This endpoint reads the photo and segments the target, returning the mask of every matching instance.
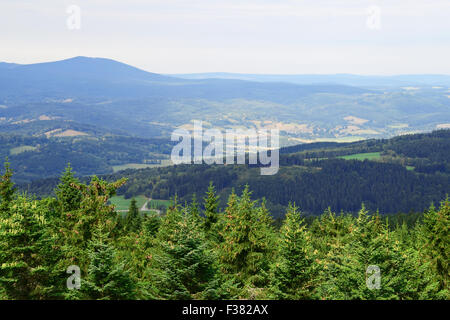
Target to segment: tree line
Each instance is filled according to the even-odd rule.
[[[449,231],[450,205],[447,197],[438,207],[429,207],[422,219],[409,226],[405,223],[391,227],[389,221],[362,205],[357,215],[337,214],[329,208],[321,215],[306,222],[300,208],[289,202],[282,225],[277,228],[264,200],[254,201],[250,189],[247,185],[239,193],[232,190],[222,211],[219,206],[219,196],[211,183],[201,200],[194,195],[190,201],[181,202],[175,197],[172,205],[161,215],[142,215],[133,200],[127,215],[119,215],[108,201],[124,183],[125,179],[109,182],[94,176],[89,183],[79,182],[69,165],[62,176],[53,197],[37,199],[16,191],[11,180],[12,172],[7,162],[0,183],[0,298],[7,299],[362,299],[449,299]],[[66,272],[75,268],[80,271],[80,286],[70,286],[73,275]]]
[[[7,156],[11,159],[11,163],[16,173],[14,177],[15,181],[24,183],[50,177],[58,177],[69,161],[77,169],[77,173],[81,175],[106,174],[113,172],[113,166],[131,163],[158,163],[162,157],[168,157],[172,147],[172,143],[164,139],[147,139],[135,137],[112,135],[95,136],[55,137],[48,138],[43,134],[39,136],[25,136],[13,134],[0,133],[0,156],[3,160]]]
[[[325,142],[299,145],[280,149],[280,171],[274,176],[261,176],[257,167],[253,165],[216,166],[212,165],[184,165],[136,170],[126,170],[113,174],[102,175],[103,179],[112,181],[126,177],[128,182],[117,190],[118,194],[130,198],[141,195],[157,199],[168,199],[177,195],[181,202],[189,201],[194,194],[203,194],[208,189],[209,180],[213,182],[221,198],[219,206],[223,210],[233,187],[239,193],[248,184],[253,192],[253,196],[258,199],[266,198],[268,207],[276,218],[282,218],[290,201],[295,201],[306,215],[318,215],[330,206],[333,211],[357,213],[363,201],[370,211],[380,210],[382,214],[421,212],[432,203],[443,199],[450,189],[450,163],[447,158],[450,153],[450,130],[439,130],[431,133],[408,135],[388,139],[372,140],[342,144]],[[20,189],[42,197],[51,195],[58,182],[58,178],[51,178],[20,185]],[[380,152],[382,156],[376,161],[347,160],[336,158],[340,156],[368,152]],[[89,177],[80,178],[84,183],[89,183]],[[76,163],[77,172],[80,165]]]

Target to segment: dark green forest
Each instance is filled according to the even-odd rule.
[[[280,171],[274,176],[261,176],[258,166],[240,165],[227,166],[217,165],[182,165],[160,168],[152,168],[136,170],[125,170],[114,174],[101,176],[108,181],[113,181],[127,177],[127,183],[118,189],[117,193],[129,198],[141,195],[156,199],[169,199],[177,196],[181,202],[190,201],[193,195],[206,193],[210,180],[214,184],[220,197],[219,208],[224,209],[227,204],[226,200],[234,188],[238,193],[248,184],[255,199],[266,199],[268,207],[276,219],[283,218],[289,202],[295,202],[306,215],[318,215],[329,207],[336,212],[357,213],[363,202],[369,210],[385,214],[423,212],[432,202],[437,203],[444,198],[450,190],[450,165],[449,161],[450,147],[450,130],[441,130],[430,133],[400,136],[391,139],[371,140],[345,144],[327,143],[306,144],[280,149]],[[51,195],[58,182],[58,178],[51,178],[20,185],[20,189],[40,197]],[[381,153],[377,160],[346,160],[340,157],[355,154],[374,153]],[[86,184],[90,178],[82,178]]]
[[[24,183],[34,180],[49,177],[57,177],[69,162],[76,168],[79,175],[108,174],[113,172],[112,166],[130,163],[159,163],[160,157],[167,157],[172,147],[171,142],[164,139],[148,139],[115,135],[65,137],[56,137],[48,138],[44,136],[31,136],[2,133],[0,137],[0,156],[4,159],[7,155],[15,172],[15,181]],[[71,129],[76,128],[71,125]]]
[[[449,161],[450,147],[450,130],[441,130],[430,133],[400,136],[391,139],[371,140],[346,144],[324,143],[307,144],[280,149],[280,169],[277,175],[269,176],[260,176],[257,166],[239,165],[227,166],[185,165],[163,168],[124,171],[115,175],[104,177],[109,180],[127,177],[128,183],[117,191],[129,198],[141,194],[157,199],[167,199],[176,195],[183,201],[187,201],[195,194],[201,194],[207,191],[209,181],[213,181],[222,199],[219,207],[224,208],[232,189],[241,192],[245,186],[249,185],[254,197],[258,199],[266,198],[268,206],[276,217],[283,216],[289,203],[294,201],[301,207],[305,214],[319,214],[329,207],[336,212],[357,212],[363,202],[370,211],[380,210],[382,214],[405,212],[421,212],[433,202],[437,203],[446,196],[450,189],[450,165]],[[380,157],[376,161],[368,160],[346,160],[339,157],[363,153],[380,152]]]
[[[219,198],[212,183],[202,196],[183,203],[176,198],[171,206],[160,215],[140,213],[133,200],[127,215],[119,215],[107,201],[126,181],[125,177],[112,183],[93,176],[88,184],[80,182],[68,166],[52,196],[40,200],[15,190],[10,165],[6,163],[0,186],[0,299],[400,299],[449,299],[449,234],[450,204],[448,198],[429,207],[416,223],[395,223],[362,205],[356,215],[338,214],[329,208],[320,216],[306,220],[300,206],[294,202],[288,204],[282,226],[276,226],[265,201],[256,201],[248,185],[240,193],[232,191],[223,210],[219,209]],[[80,270],[80,287],[69,289],[71,272],[74,266]],[[377,268],[379,281],[372,278],[371,268]]]

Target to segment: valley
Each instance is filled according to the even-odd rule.
[[[9,132],[53,136],[114,134],[136,136],[146,138],[167,138],[175,128],[187,126],[197,119],[214,128],[278,128],[285,138],[284,143],[288,145],[303,142],[326,141],[354,141],[368,138],[389,137],[400,134],[429,131],[450,126],[448,111],[450,104],[448,78],[436,77],[417,83],[417,77],[402,77],[402,86],[386,78],[367,77],[378,81],[378,85],[366,85],[356,86],[356,82],[335,82],[342,78],[330,75],[318,77],[316,82],[300,83],[284,78],[272,82],[262,81],[257,77],[246,79],[218,78],[184,79],[150,73],[113,60],[97,58],[77,57],[60,61],[30,65],[5,65],[0,70],[0,85],[3,89],[0,93],[0,132]],[[435,84],[440,80],[441,86]]]
[[[280,146],[319,142],[351,142],[444,129],[450,126],[449,110],[450,106],[448,79],[444,77],[427,77],[405,76],[400,79],[373,77],[360,78],[328,75],[314,78],[276,77],[253,76],[243,79],[238,74],[227,77],[170,76],[147,72],[113,60],[100,58],[77,57],[60,61],[28,65],[2,64],[0,70],[0,142],[0,158],[10,157],[17,181],[23,183],[38,179],[58,176],[70,161],[79,175],[107,174],[132,168],[136,169],[170,165],[169,158],[171,147],[170,135],[177,128],[191,129],[194,120],[202,120],[205,130],[211,128],[223,131],[227,129],[280,129]],[[354,86],[357,82],[349,78],[360,81],[361,86]]]
[[[450,190],[450,165],[448,155],[450,151],[450,130],[439,130],[431,133],[398,136],[390,139],[372,139],[356,142],[339,143],[333,142],[319,142],[285,147],[280,149],[280,168],[278,174],[271,176],[261,176],[258,165],[214,165],[198,164],[136,169],[131,168],[111,174],[101,175],[106,181],[114,181],[123,178],[127,179],[126,184],[117,190],[118,195],[128,200],[134,197],[172,200],[176,197],[180,203],[189,202],[197,195],[202,194],[207,190],[210,182],[215,186],[220,197],[220,207],[226,207],[228,197],[233,190],[240,192],[247,185],[251,188],[254,197],[260,201],[264,199],[275,218],[282,219],[288,203],[294,201],[306,215],[319,215],[329,207],[334,211],[351,213],[358,211],[363,203],[371,210],[386,214],[420,212],[431,204],[445,197]],[[43,197],[50,195],[59,182],[59,178],[48,178],[20,184],[22,190]],[[90,177],[84,177],[83,181],[88,182]]]

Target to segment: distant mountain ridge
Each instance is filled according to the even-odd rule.
[[[204,80],[196,80],[182,79],[149,72],[137,68],[114,60],[103,58],[93,58],[80,56],[59,61],[23,65],[17,64],[5,64],[0,70],[0,86],[4,89],[0,94],[0,99],[5,92],[8,96],[15,94],[19,96],[28,95],[69,95],[131,98],[140,97],[166,97],[207,98],[213,95],[225,99],[246,96],[251,98],[276,99],[280,96],[287,97],[299,97],[307,94],[321,92],[337,92],[347,94],[366,92],[362,89],[338,85],[314,85],[300,86],[292,84],[273,84],[269,85],[265,83],[230,79]]]
[[[390,76],[370,75],[340,74],[300,74],[296,75],[270,74],[244,74],[238,73],[215,72],[211,73],[174,74],[167,75],[184,79],[234,79],[250,81],[271,82],[281,82],[297,84],[337,84],[353,86],[398,86],[419,85],[438,86],[436,85],[450,86],[450,75],[428,74],[394,75]]]
[[[319,141],[353,141],[368,138],[387,137],[408,132],[419,132],[448,127],[450,123],[450,95],[448,86],[417,86],[411,82],[406,85],[389,87],[365,86],[371,78],[353,75],[317,76],[298,76],[213,74],[206,79],[196,76],[191,79],[185,79],[148,72],[126,64],[109,59],[84,57],[80,56],[59,61],[30,64],[0,63],[0,132],[41,135],[60,128],[58,122],[64,123],[64,130],[77,130],[86,126],[93,126],[104,132],[127,134],[146,138],[169,137],[175,128],[182,126],[189,128],[193,120],[203,120],[207,126],[223,130],[230,128],[279,128],[283,137],[295,140],[286,144]],[[447,77],[429,75],[425,76],[410,76],[411,80],[431,83]],[[337,83],[343,79],[350,79],[354,85]]]
[[[96,79],[109,80],[120,80],[161,81],[174,81],[175,79],[171,77],[145,71],[129,65],[111,59],[101,58],[94,58],[79,56],[63,60],[30,64],[0,63],[0,67],[2,66],[13,73],[17,73],[25,75],[43,78],[52,76],[56,77],[65,76],[69,76],[75,78],[83,77],[84,79],[92,77]]]

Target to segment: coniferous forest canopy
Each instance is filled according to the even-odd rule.
[[[357,213],[363,202],[370,211],[379,210],[381,214],[416,213],[423,212],[432,203],[437,203],[445,198],[450,189],[450,130],[440,130],[430,133],[399,136],[391,139],[368,140],[351,143],[314,143],[282,148],[280,152],[280,171],[274,176],[260,176],[257,166],[241,165],[226,166],[218,165],[181,165],[162,168],[153,168],[137,170],[126,170],[110,175],[101,176],[109,182],[126,177],[128,182],[117,190],[118,194],[128,198],[144,195],[149,198],[158,199],[169,199],[177,196],[181,203],[191,200],[194,194],[199,195],[205,193],[211,180],[214,184],[220,197],[219,208],[223,209],[233,188],[238,192],[242,191],[245,185],[249,185],[255,199],[265,198],[274,218],[280,221],[284,216],[289,202],[295,202],[305,215],[318,215],[329,207],[336,212]],[[53,190],[59,182],[59,178],[51,178],[20,184],[20,190],[42,197],[54,194]],[[377,159],[367,160],[345,159],[348,155],[378,153]],[[81,178],[84,182],[88,182],[90,178]]]
[[[219,200],[214,185],[210,183],[207,192],[183,204],[176,198],[164,214],[141,214],[133,200],[126,215],[119,214],[108,201],[125,182],[125,178],[110,183],[94,176],[87,185],[74,176],[70,165],[61,177],[54,196],[38,200],[15,190],[9,163],[5,163],[5,167],[0,184],[0,298],[5,299],[449,299],[449,232],[450,204],[448,198],[429,207],[420,219],[413,224],[401,223],[393,224],[378,213],[370,211],[362,204],[356,216],[337,213],[329,209],[319,216],[306,222],[301,209],[294,203],[289,203],[281,226],[276,227],[265,201],[255,201],[248,185],[239,193],[232,191],[223,210],[219,210]],[[69,290],[66,284],[68,274],[66,270],[72,266],[79,266],[82,276],[79,290]],[[366,271],[369,266],[377,266],[381,274],[381,286],[376,290],[368,288]]]
[[[183,165],[161,168],[122,171],[112,175],[85,177],[77,175],[69,164],[60,178],[39,180],[15,186],[12,166],[7,160],[0,184],[0,299],[276,299],[449,299],[449,229],[450,207],[447,193],[449,189],[449,129],[430,133],[400,136],[395,138],[347,143],[315,143],[282,148],[279,174],[272,176],[260,176],[258,166],[231,166]],[[154,199],[171,199],[170,204],[157,210],[141,211],[135,199],[139,194]],[[67,288],[68,268],[77,266],[82,276],[79,291]],[[381,284],[377,290],[367,287],[368,266],[380,268]],[[110,199],[118,194],[131,200],[128,210],[117,210]],[[377,159],[353,159],[354,155],[375,154]]]

